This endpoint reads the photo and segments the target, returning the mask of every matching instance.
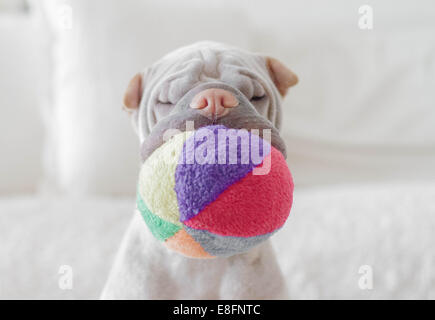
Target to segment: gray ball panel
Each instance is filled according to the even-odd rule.
[[[184,225],[184,228],[188,234],[192,236],[204,249],[206,251],[213,256],[226,257],[245,252],[262,242],[266,240],[278,230],[276,230],[267,234],[251,237],[245,238],[247,237],[223,236],[213,234],[208,231],[204,230],[198,230]]]

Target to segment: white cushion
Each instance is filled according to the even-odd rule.
[[[41,109],[49,103],[50,57],[47,36],[35,16],[24,14],[3,15],[0,19],[0,41],[1,45],[0,54],[0,106],[1,110],[0,121],[0,194],[9,193],[28,193],[36,190],[43,175],[42,160],[42,151],[44,144],[44,124]]]

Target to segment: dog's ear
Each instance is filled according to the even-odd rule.
[[[298,82],[298,77],[280,61],[274,58],[270,57],[266,57],[266,64],[270,75],[275,85],[280,93],[283,97],[286,95],[288,88],[297,84]]]
[[[143,73],[139,72],[131,79],[125,92],[123,100],[124,108],[126,111],[130,112],[134,111],[138,109],[141,101],[143,89]]]

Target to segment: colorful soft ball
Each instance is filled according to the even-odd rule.
[[[229,129],[219,124],[177,134],[158,148],[146,159],[141,168],[138,186],[137,206],[152,234],[169,248],[189,257],[198,258],[209,258],[232,255],[244,252],[264,241],[282,227],[289,216],[293,197],[293,180],[283,155],[266,140],[251,132],[244,130]]]

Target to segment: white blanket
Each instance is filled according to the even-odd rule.
[[[435,239],[435,182],[418,184],[347,186],[296,190],[294,206],[288,223],[273,239],[292,299],[309,298],[340,298],[361,299],[384,298],[435,298],[435,257],[433,250]],[[108,199],[104,198],[84,199],[18,197],[0,200],[0,298],[50,298],[67,299],[76,298],[89,299],[98,298],[127,225],[133,213],[134,199]],[[59,273],[59,268],[63,265],[71,266],[73,273],[72,289],[61,290],[58,283],[65,274]],[[370,266],[373,272],[373,290],[364,290],[359,287],[360,279],[367,276],[367,267],[359,274],[360,266]]]

